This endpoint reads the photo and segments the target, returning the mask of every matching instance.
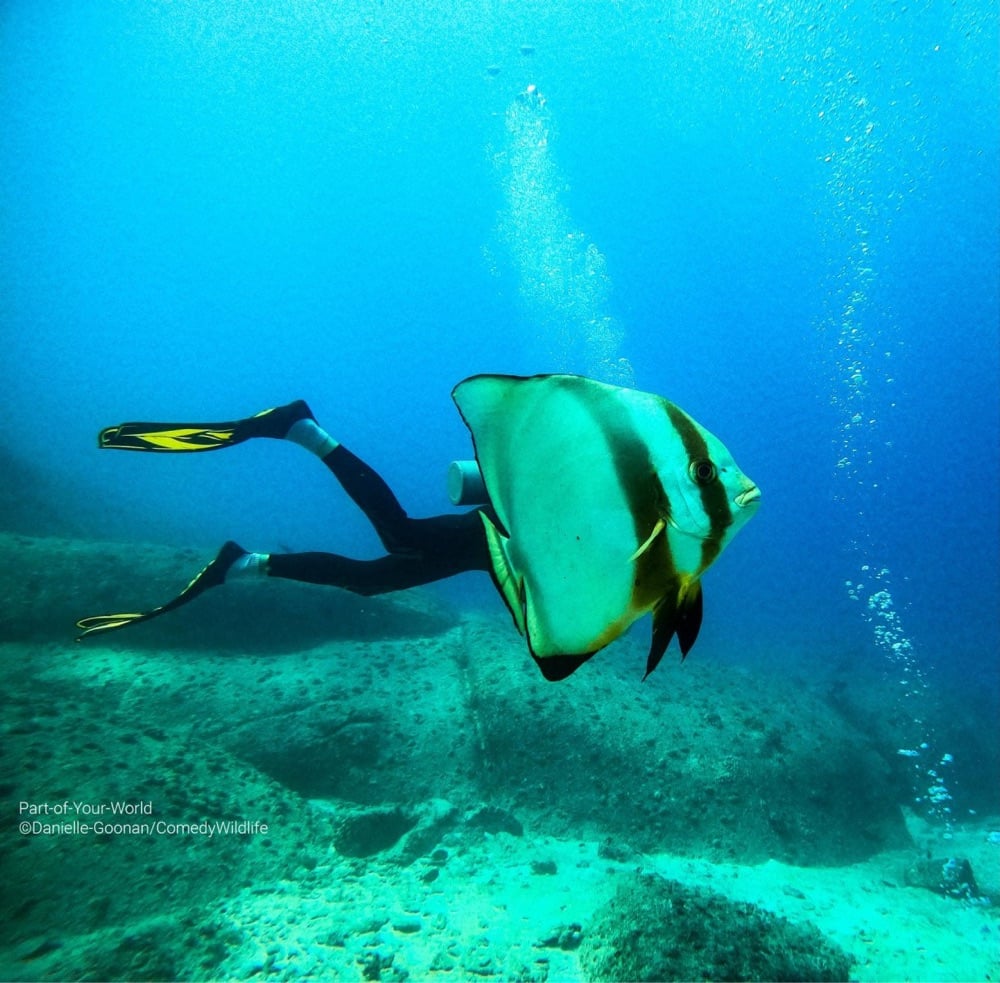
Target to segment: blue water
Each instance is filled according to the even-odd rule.
[[[913,660],[929,684],[997,688],[998,618],[998,240],[997,15],[991,3],[613,4],[242,3],[102,4],[8,1],[0,12],[0,311],[6,448],[38,465],[63,490],[56,507],[99,537],[194,545],[209,551],[229,537],[255,549],[325,549],[376,556],[377,539],[324,472],[293,447],[248,445],[230,454],[161,459],[97,453],[95,431],[126,419],[230,419],[303,396],[329,430],[381,470],[414,515],[446,510],[445,465],[470,453],[468,436],[448,396],[454,383],[475,372],[579,371],[666,395],[719,436],[763,491],[763,507],[705,579],[710,614],[699,650],[778,651],[808,659]],[[887,583],[894,617],[888,646],[880,642],[868,598]],[[472,603],[499,610],[487,579],[467,577]]]

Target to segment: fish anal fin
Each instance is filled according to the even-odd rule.
[[[656,668],[660,662],[675,633],[676,607],[665,600],[653,612],[653,627],[651,644],[647,659],[646,670],[643,677],[643,682]]]
[[[698,636],[702,621],[703,611],[703,604],[700,580],[694,580],[689,586],[678,608],[675,628],[682,654],[682,661],[693,646]]]
[[[643,681],[656,669],[675,634],[678,639],[683,659],[694,645],[701,626],[703,611],[702,592],[699,580],[693,580],[682,587],[677,598],[665,597],[654,610],[652,639]]]

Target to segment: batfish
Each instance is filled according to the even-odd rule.
[[[535,376],[475,375],[459,383],[451,394],[472,436],[476,457],[497,521],[481,512],[490,549],[494,582],[546,679],[561,680],[626,631],[639,618],[652,613],[652,639],[644,679],[655,669],[675,634],[684,657],[696,641],[702,618],[701,576],[759,506],[760,490],[739,468],[724,445],[677,406],[656,395],[602,383],[580,376],[560,374]]]

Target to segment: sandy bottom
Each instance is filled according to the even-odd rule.
[[[594,911],[612,896],[622,875],[638,866],[691,885],[704,886],[734,900],[748,901],[797,922],[810,921],[857,960],[851,978],[863,981],[909,980],[926,982],[1000,979],[1000,919],[997,908],[967,904],[901,885],[900,870],[908,857],[887,855],[848,868],[802,869],[771,861],[760,866],[720,865],[664,855],[642,858],[639,864],[613,863],[599,857],[597,843],[520,838],[501,833],[449,855],[430,889],[422,881],[424,867],[403,871],[374,862],[351,874],[328,871],[336,887],[306,892],[292,885],[277,886],[272,894],[248,892],[226,903],[225,914],[254,936],[223,965],[224,975],[244,977],[263,972],[285,975],[333,975],[350,979],[378,960],[384,976],[471,978],[500,975],[509,979],[583,980],[574,949],[560,948],[559,940],[588,925]],[[987,843],[983,829],[970,829],[956,836],[956,845],[964,855],[982,857],[980,863],[1000,864],[1000,847]],[[555,873],[537,873],[541,864],[554,863]],[[345,926],[330,933],[331,921]]]
[[[40,938],[7,949],[0,967],[4,979],[67,979],[89,965],[108,966],[108,955],[175,936],[189,954],[171,964],[181,977],[222,979],[452,979],[582,980],[576,946],[597,908],[610,899],[622,879],[638,868],[752,903],[796,922],[811,922],[856,959],[851,978],[863,981],[994,980],[1000,978],[1000,920],[997,907],[955,901],[902,883],[901,871],[913,854],[886,854],[847,868],[799,868],[771,861],[761,865],[717,864],[662,854],[617,863],[600,855],[598,842],[465,831],[447,832],[429,855],[407,866],[381,859],[350,860],[332,851],[313,868],[291,880],[253,883],[211,907],[211,918],[193,924],[169,912],[137,917],[133,923],[64,939],[50,953]],[[956,851],[973,858],[982,871],[1000,863],[1000,847],[986,840],[989,823],[955,834]],[[200,959],[213,948],[220,957],[209,970]],[[328,802],[312,802],[310,807],[323,814],[337,809]]]
[[[855,729],[838,714],[843,705],[858,719],[880,722],[882,705],[845,704],[839,687],[704,664],[660,676],[639,689],[633,665],[622,678],[601,667],[558,689],[537,680],[508,624],[456,624],[433,610],[371,604],[336,612],[293,639],[286,629],[307,617],[299,607],[279,608],[270,593],[260,621],[247,630],[247,609],[202,606],[203,620],[164,619],[162,632],[133,630],[136,647],[67,644],[59,612],[59,640],[47,640],[41,612],[22,640],[0,644],[0,684],[5,702],[0,748],[0,790],[5,803],[0,844],[0,979],[477,980],[581,980],[580,947],[599,911],[636,870],[648,871],[813,925],[855,959],[852,980],[1000,980],[1000,905],[952,899],[907,882],[906,869],[920,858],[966,857],[983,891],[1000,890],[1000,816],[972,816],[949,834],[856,787],[865,747],[879,747],[891,763],[896,745]],[[151,802],[154,820],[268,820],[270,831],[192,835],[24,833],[19,808],[71,802]],[[877,807],[892,827],[864,861],[831,866],[749,861],[785,849],[785,859],[832,856],[815,837],[841,838]],[[772,796],[759,826],[711,826],[727,808],[739,820],[741,802]],[[636,851],[647,816],[672,835],[671,852]],[[821,801],[809,823],[772,828],[781,808],[809,799]],[[98,560],[80,594],[118,562],[82,549],[67,571]],[[782,714],[813,727],[767,732],[757,716],[763,706],[772,731]],[[354,636],[308,647],[350,617]],[[818,775],[834,745],[847,749],[843,767]],[[681,855],[679,823],[705,840]],[[44,570],[68,555],[64,547],[44,554]],[[742,832],[747,853],[724,853]]]

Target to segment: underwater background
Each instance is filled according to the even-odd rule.
[[[935,858],[964,827],[1000,814],[1000,577],[997,490],[1000,485],[998,15],[988,2],[660,2],[51,2],[7,1],[0,9],[0,329],[3,344],[1,526],[6,535],[5,668],[26,718],[6,740],[4,850],[14,858],[40,848],[14,830],[18,801],[51,798],[55,778],[31,778],[17,734],[30,734],[40,692],[51,717],[87,708],[86,658],[113,675],[185,639],[187,610],[157,626],[154,645],[125,633],[101,647],[73,647],[74,617],[166,601],[229,538],[255,550],[326,550],[366,558],[382,552],[369,525],[325,472],[297,448],[266,441],[212,456],[99,454],[96,431],[124,420],[230,420],[303,396],[328,431],[379,470],[413,516],[450,510],[444,478],[449,461],[472,456],[450,389],[471,373],[575,372],[665,395],[719,437],[762,490],[762,509],[705,578],[706,624],[682,674],[700,677],[723,717],[727,672],[747,681],[777,673],[807,692],[819,680],[883,764],[895,803],[922,823]],[[462,623],[501,639],[490,657],[535,671],[489,579],[469,573],[392,607],[352,608],[326,592],[280,597],[306,620],[326,604],[345,620],[375,609],[385,632],[357,623],[350,666],[377,658],[386,697],[403,710],[414,700],[414,670],[392,640],[407,637],[407,611],[428,638]],[[9,974],[51,979],[76,970],[50,897],[8,920]],[[625,682],[598,709],[574,707],[574,683],[523,682],[532,699],[598,724],[638,689],[648,628],[645,620],[577,675],[621,671]],[[226,600],[225,682],[239,691],[238,652],[284,651],[280,674],[314,694],[324,671],[296,669],[285,644]],[[759,717],[786,721],[784,743],[825,739],[816,715],[762,682],[749,684]],[[94,962],[106,976],[240,975],[228,939],[214,963]],[[382,755],[383,795],[289,783],[302,797],[381,805],[411,796]],[[491,975],[458,956],[444,970],[411,958],[412,974]],[[649,724],[671,719],[673,679],[662,679]],[[250,697],[213,720],[221,733],[245,726]],[[500,770],[482,801],[517,809]],[[351,971],[390,979],[389,963],[350,957]],[[53,665],[79,674],[54,693],[40,684]],[[678,845],[627,836],[627,824],[613,829],[647,854]],[[71,932],[97,932],[114,920],[103,907]],[[504,683],[479,679],[474,700],[490,703]],[[1000,885],[995,842],[979,880]],[[832,798],[859,795],[845,766]],[[95,556],[118,571],[110,599]],[[542,978],[511,969],[497,956],[492,976]],[[996,915],[976,935],[996,948]],[[65,746],[48,763],[57,775],[71,754]],[[726,861],[767,859],[750,848]],[[151,593],[152,568],[171,574]]]

